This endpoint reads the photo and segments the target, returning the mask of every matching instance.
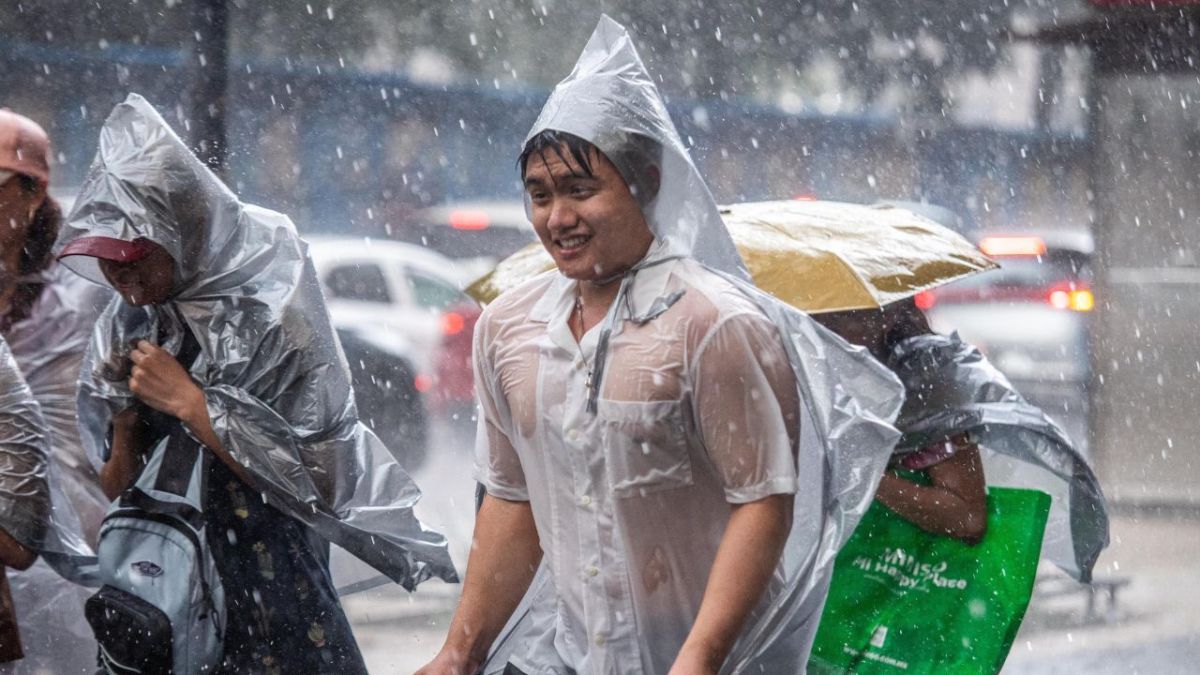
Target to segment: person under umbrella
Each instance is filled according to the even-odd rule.
[[[411,590],[428,577],[457,580],[442,537],[424,528],[411,512],[421,493],[383,445],[358,421],[347,364],[335,335],[306,246],[284,215],[242,203],[192,154],[147,101],[134,94],[115,108],[102,129],[99,150],[56,249],[64,265],[94,282],[111,285],[119,295],[98,321],[81,376],[79,398],[81,429],[88,450],[100,463],[105,492],[114,497],[136,479],[156,429],[180,427],[211,454],[203,512],[209,543],[224,587],[228,616],[224,646],[225,672],[366,672],[329,575],[326,542],[334,542]]]

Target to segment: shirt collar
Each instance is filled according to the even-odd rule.
[[[649,265],[637,271],[629,292],[629,299],[635,316],[645,314],[665,292],[671,274],[678,260],[669,261]],[[560,273],[554,271],[553,280],[530,310],[527,316],[530,321],[547,324],[553,318],[567,312],[572,308],[576,294],[577,282],[564,276]],[[653,263],[668,255],[667,248],[662,240],[656,239],[652,244],[646,256],[639,264]]]

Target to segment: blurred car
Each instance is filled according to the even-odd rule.
[[[1089,341],[1090,314],[1096,302],[1091,285],[1091,258],[1093,247],[1090,232],[1074,230],[1046,230],[1042,231],[988,232],[978,239],[979,248],[999,263],[1002,268],[970,277],[916,296],[917,305],[927,313],[935,331],[946,333],[957,330],[963,339],[979,347],[1025,397],[1056,419],[1082,448],[1087,444],[1087,387],[1090,376]]]
[[[428,431],[427,413],[465,395],[471,401],[469,358],[471,338],[466,337],[467,368],[461,374],[455,365],[462,360],[460,340],[444,341],[472,328],[479,308],[461,289],[464,280],[450,260],[428,249],[405,243],[342,238],[310,237],[310,252],[328,303],[329,311],[350,363],[361,418],[379,435],[410,471],[419,465],[425,454]],[[450,379],[452,389],[444,392],[438,386],[439,377]],[[441,359],[448,359],[451,365],[438,366]],[[468,378],[465,386],[456,378]]]
[[[455,261],[462,274],[472,280],[490,271],[496,263],[537,239],[522,201],[473,201],[454,203],[428,208],[419,212],[416,224],[406,228],[401,236],[404,240],[427,247]]]

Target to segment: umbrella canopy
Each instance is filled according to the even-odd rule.
[[[721,215],[758,288],[807,313],[878,308],[915,294],[997,266],[961,235],[907,210],[892,206],[868,206],[826,201],[773,201],[722,206]],[[473,283],[466,291],[485,305],[503,292],[555,266],[541,244],[533,244],[503,261],[494,271]]]

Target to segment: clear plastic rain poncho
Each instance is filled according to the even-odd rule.
[[[803,673],[821,612],[835,555],[869,505],[899,433],[889,424],[900,408],[903,392],[895,377],[860,348],[852,347],[799,312],[753,287],[715,204],[672,123],[663,102],[624,28],[603,16],[572,73],[554,91],[528,137],[549,129],[566,132],[591,142],[612,161],[636,190],[637,170],[621,160],[630,137],[649,138],[662,148],[660,188],[642,208],[658,242],[646,259],[623,277],[617,298],[599,330],[592,363],[593,383],[587,409],[605,411],[598,392],[628,385],[626,379],[605,370],[633,326],[653,326],[674,302],[689,302],[674,292],[651,298],[660,283],[657,269],[671,259],[690,258],[724,278],[746,303],[757,307],[771,322],[795,377],[799,410],[787,418],[800,421],[793,526],[774,581],[721,671],[731,673]],[[554,631],[556,588],[544,567],[493,649],[485,672],[500,672],[511,653],[538,672],[568,672],[545,631]],[[643,663],[669,665],[679,644],[643,644]],[[730,419],[752,419],[758,403],[749,391]],[[658,535],[687,549],[691,544],[686,533],[658,529]],[[678,433],[665,419],[659,433]],[[538,392],[538,405],[558,405]],[[707,568],[711,561],[695,560],[695,568]],[[653,604],[664,599],[642,599]]]
[[[1039,409],[1026,402],[1004,376],[974,347],[961,341],[958,336],[924,335],[905,339],[894,347],[887,362],[905,385],[908,395],[896,424],[904,434],[896,450],[902,465],[919,470],[949,455],[925,457],[927,447],[949,437],[966,432],[981,447],[987,484],[1042,490],[1053,497],[1043,547],[1043,556],[1080,581],[1089,582],[1094,564],[1109,541],[1107,513],[1099,482],[1087,463],[1061,429]]]
[[[11,537],[29,549],[40,552],[48,542],[52,505],[51,493],[48,480],[48,448],[46,428],[40,409],[23,377],[6,342],[0,339],[0,524]]]
[[[28,315],[8,328],[5,334],[17,364],[41,410],[46,425],[49,454],[48,478],[52,495],[55,535],[60,547],[74,552],[63,557],[51,549],[28,570],[8,573],[14,601],[19,610],[25,654],[21,669],[38,668],[52,672],[82,672],[96,663],[93,632],[82,614],[83,604],[93,591],[69,581],[88,582],[93,569],[92,548],[109,501],[100,488],[97,472],[81,443],[76,410],[76,387],[82,361],[96,319],[112,298],[112,292],[86,280],[55,263],[32,280],[44,284]]]
[[[24,571],[8,570],[18,627],[25,647],[25,659],[0,666],[0,672],[79,672],[76,668],[94,666],[93,641],[82,620],[84,589],[71,582],[94,583],[95,557],[79,535],[80,526],[70,502],[61,488],[62,479],[50,450],[50,435],[38,404],[6,342],[0,339],[0,525],[15,539],[40,555],[40,559]]]
[[[148,102],[134,93],[115,107],[102,129],[99,150],[56,246],[56,254],[77,237],[100,236],[129,241],[144,238],[164,248],[174,259],[176,285],[167,304],[137,308],[115,299],[98,321],[80,379],[79,407],[82,436],[95,462],[107,457],[105,441],[111,418],[134,401],[127,385],[131,343],[145,338],[176,354],[188,329],[201,346],[190,373],[204,391],[212,424],[226,451],[251,473],[269,502],[410,590],[428,577],[457,580],[443,537],[425,528],[412,513],[421,492],[380,441],[358,421],[347,363],[332,328],[319,283],[304,242],[285,215],[243,203],[191,153]],[[94,257],[68,256],[62,263],[95,283],[106,283]]]

